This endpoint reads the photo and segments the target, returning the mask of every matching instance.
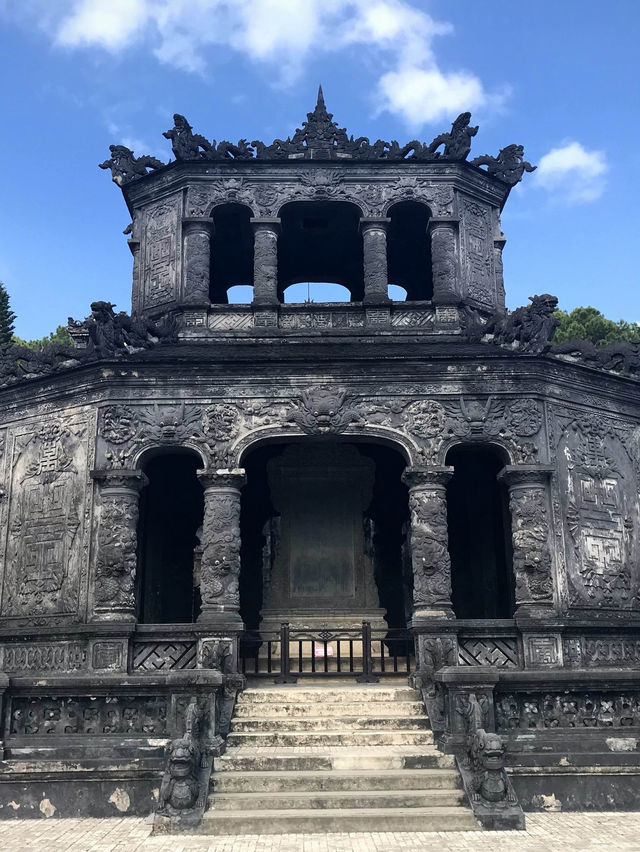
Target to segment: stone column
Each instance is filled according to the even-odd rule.
[[[548,484],[553,468],[540,465],[508,465],[499,472],[498,480],[508,486],[512,528],[513,560],[517,614],[537,617],[553,614],[553,593],[552,554],[549,540],[551,525],[549,506]]]
[[[363,240],[364,280],[364,304],[371,304],[386,303],[390,301],[388,293],[387,252],[387,229],[390,218],[361,218],[360,223]]]
[[[203,549],[200,569],[202,609],[198,622],[216,622],[238,627],[242,626],[239,616],[240,532],[240,501],[241,489],[246,480],[244,469],[203,471],[197,473],[204,489],[204,516],[202,541]]]
[[[457,304],[462,300],[462,293],[457,250],[459,220],[454,218],[430,218],[426,231],[430,235],[433,287],[433,301],[435,305]]]
[[[210,299],[211,241],[214,226],[212,219],[201,217],[190,217],[182,219],[184,276],[183,287],[183,303],[191,305],[209,305]]]
[[[281,220],[277,217],[258,217],[250,219],[254,234],[254,285],[253,305],[278,306],[278,267],[277,248]]]
[[[503,262],[502,257],[503,249],[507,241],[501,232],[501,236],[493,240],[494,252],[494,269],[496,285],[496,295],[499,308],[505,309],[505,293],[503,271]]]
[[[96,543],[94,589],[94,618],[102,620],[133,622],[136,618],[135,584],[137,560],[137,533],[139,494],[148,481],[141,471],[114,469],[106,471],[92,471],[91,475],[99,484],[99,520]]]
[[[407,468],[403,474],[402,479],[409,489],[410,525],[410,541],[414,584],[413,599],[413,625],[423,619],[436,617],[453,618],[451,599],[451,568],[448,544],[446,485],[453,474],[453,467],[436,466],[429,468]]]

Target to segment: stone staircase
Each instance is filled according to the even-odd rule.
[[[239,697],[225,754],[215,759],[208,807],[199,831],[211,835],[352,832],[478,830],[479,826],[467,804],[453,758],[437,752],[419,693],[405,685],[321,685],[247,688]]]

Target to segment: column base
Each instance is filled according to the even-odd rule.
[[[411,627],[418,627],[422,624],[429,624],[436,620],[455,620],[456,617],[451,607],[444,606],[438,607],[434,606],[433,608],[421,608],[415,609],[412,615],[411,622]]]
[[[244,624],[237,610],[210,610],[206,609],[201,612],[197,620],[197,624],[220,631],[244,631]]]

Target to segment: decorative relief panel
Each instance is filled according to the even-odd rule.
[[[171,670],[191,669],[196,667],[196,657],[197,643],[193,641],[176,641],[166,642],[149,641],[145,642],[134,642],[133,649],[132,670],[138,672],[151,672]]]
[[[147,212],[144,240],[144,269],[143,273],[144,291],[144,308],[153,308],[174,300],[177,295],[178,234],[179,228],[179,199],[169,199],[153,206]]]
[[[566,690],[560,693],[516,693],[497,696],[495,704],[496,720],[498,730],[512,730],[516,729],[535,730],[569,728],[622,728],[640,725],[640,692],[600,692],[579,693]]]
[[[87,652],[84,644],[76,642],[7,644],[0,651],[0,669],[6,673],[31,672],[59,672],[84,670],[87,666]]]
[[[10,702],[10,736],[86,735],[107,735],[111,734],[153,736],[165,736],[168,732],[169,699],[162,697],[142,697],[126,698],[113,696],[79,697],[55,697],[47,698],[13,697]]]
[[[471,639],[459,639],[458,652],[458,665],[467,666],[492,666],[500,668],[517,668],[519,664],[518,643],[517,638],[491,638],[484,637]]]
[[[493,250],[491,208],[481,203],[464,198],[462,202],[462,225],[461,229],[462,249],[462,261],[465,271],[464,276],[468,296],[483,305],[490,307],[495,305],[496,297],[493,264]]]
[[[423,443],[425,457],[432,462],[438,461],[446,445],[454,439],[478,440],[496,439],[507,447],[515,462],[530,463],[536,460],[543,421],[542,405],[538,400],[526,398],[507,400],[490,396],[474,399],[461,396],[451,400],[435,399],[420,400],[409,404],[404,411],[404,428]]]
[[[585,414],[569,422],[563,430],[557,450],[561,508],[564,524],[565,553],[570,602],[575,605],[595,605],[616,608],[638,606],[638,495],[637,472],[613,424],[594,414]]]
[[[88,517],[90,513],[90,499],[87,487],[89,460],[92,456],[93,438],[89,419],[85,415],[67,414],[64,418],[52,417],[45,422],[22,426],[13,432],[11,438],[11,481],[7,525],[7,543],[5,579],[2,594],[2,615],[6,617],[71,614],[78,613],[79,591],[86,574]]]
[[[587,637],[564,638],[564,658],[565,664],[579,667],[585,665],[589,667],[603,667],[607,668],[620,667],[637,667],[640,662],[640,639],[626,638],[611,636]]]

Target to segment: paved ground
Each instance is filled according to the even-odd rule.
[[[445,852],[487,850],[525,850],[529,852],[547,852],[551,850],[640,850],[640,813],[617,813],[579,814],[529,814],[527,832],[502,832],[400,833],[305,835],[268,835],[215,838],[171,836],[150,837],[150,827],[144,820],[134,818],[0,821],[0,851],[5,852],[21,852],[26,849],[41,852],[174,852],[398,852],[415,849]]]

